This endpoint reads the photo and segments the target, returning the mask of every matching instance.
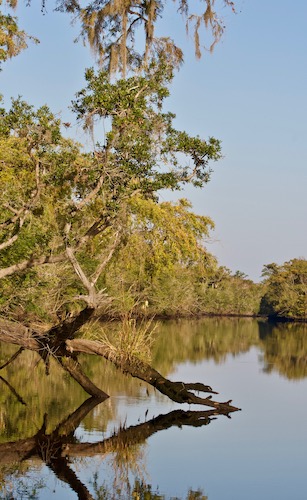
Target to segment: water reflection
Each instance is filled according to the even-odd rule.
[[[35,353],[23,351],[14,362],[1,370],[0,383],[0,486],[0,498],[50,498],[39,492],[45,491],[44,467],[63,484],[68,484],[79,498],[92,499],[108,499],[133,498],[163,500],[163,494],[155,492],[146,479],[144,455],[148,439],[161,431],[175,427],[204,427],[218,418],[214,411],[191,411],[175,410],[155,418],[142,419],[136,425],[122,426],[112,433],[109,428],[120,421],[119,399],[123,395],[136,406],[145,401],[156,405],[165,398],[143,383],[119,373],[105,361],[97,357],[83,356],[82,365],[95,384],[114,397],[102,403],[92,398],[84,402],[84,393],[81,387],[61,371],[56,363],[51,363],[50,376],[46,375],[44,365]],[[267,373],[274,372],[290,380],[304,379],[307,375],[307,326],[303,324],[273,324],[255,320],[207,318],[193,321],[186,320],[162,323],[158,339],[154,348],[152,364],[166,376],[170,375],[180,363],[200,364],[205,361],[213,361],[215,365],[222,365],[227,358],[235,358],[255,347],[261,358],[261,369]],[[115,480],[105,482],[100,473],[97,477],[92,469],[92,463],[96,456],[101,460],[108,456]],[[0,343],[0,368],[16,351],[16,347]],[[203,492],[190,490],[187,498],[205,499]],[[240,418],[246,417],[246,403]],[[123,483],[127,486],[126,492],[121,492]],[[202,380],[209,385],[213,380]],[[80,438],[80,432],[84,433],[85,437]],[[96,442],[92,442],[94,433]]]
[[[135,453],[136,446],[143,445],[148,438],[156,433],[174,426],[181,427],[186,426],[201,427],[207,425],[217,418],[217,413],[213,411],[190,411],[176,410],[128,428],[121,428],[109,437],[96,443],[86,442],[80,442],[75,435],[76,430],[87,415],[102,402],[94,398],[88,398],[82,405],[66,418],[59,423],[52,432],[47,432],[48,415],[45,415],[42,426],[33,436],[10,442],[0,443],[0,478],[3,485],[7,484],[10,477],[17,473],[24,474],[26,470],[27,464],[42,462],[52,471],[59,480],[69,485],[72,490],[76,492],[79,499],[90,500],[95,499],[87,485],[82,482],[71,465],[75,459],[100,455],[114,454],[117,465],[121,464],[116,469],[120,477],[120,482],[117,477],[114,481],[121,485],[121,495],[115,498],[130,498],[129,470],[140,459]],[[138,480],[135,485],[140,492],[147,489],[147,498],[162,498],[164,497],[148,496],[150,492],[146,483]],[[104,491],[104,496],[95,496],[95,498],[112,498],[112,494],[103,486],[100,492]],[[97,477],[96,479],[96,494],[98,490]]]
[[[228,354],[234,355],[248,351],[257,341],[257,324],[254,320],[244,319],[205,318],[196,320],[183,320],[161,323],[159,330],[159,338],[155,347],[154,360],[153,364],[163,371],[170,372],[175,364],[188,361],[195,362],[206,359],[212,359],[218,363],[223,362]]]
[[[294,323],[259,323],[259,343],[264,355],[263,360],[264,366],[264,370],[268,373],[276,371],[290,380],[301,379],[307,377],[307,325]]]
[[[195,363],[205,360],[213,360],[217,364],[223,363],[228,355],[236,356],[247,352],[253,347],[257,347],[262,354],[263,368],[266,372],[276,371],[290,379],[299,379],[307,376],[307,325],[298,323],[284,323],[274,324],[264,321],[257,321],[253,319],[244,319],[207,318],[192,321],[186,320],[163,323],[160,328],[159,340],[155,348],[153,363],[160,371],[170,373],[178,363],[189,362]]]

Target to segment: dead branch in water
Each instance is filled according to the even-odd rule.
[[[231,400],[224,402],[217,402],[212,399],[212,394],[218,394],[210,386],[199,383],[174,382],[166,378],[152,367],[135,356],[127,353],[100,341],[74,338],[80,327],[90,319],[93,313],[93,309],[87,307],[74,318],[70,318],[44,332],[35,332],[17,323],[0,319],[0,340],[18,345],[26,349],[30,349],[38,352],[41,358],[47,361],[49,355],[53,355],[59,363],[83,388],[86,392],[92,396],[105,399],[109,396],[99,388],[95,386],[83,372],[77,358],[79,353],[84,353],[101,356],[113,364],[120,370],[149,384],[168,397],[174,402],[209,406],[222,413],[230,413],[240,409],[230,404]],[[21,353],[20,349],[6,364],[10,363]],[[201,397],[194,392],[209,393],[208,397]]]

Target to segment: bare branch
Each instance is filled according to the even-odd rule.
[[[114,239],[114,240],[109,250],[108,254],[105,258],[100,264],[97,268],[95,272],[92,276],[92,284],[96,284],[102,272],[112,257],[114,253],[114,252],[119,245],[121,240],[122,229],[116,233]]]
[[[79,210],[80,210],[86,205],[94,198],[95,198],[102,186],[105,178],[105,173],[103,173],[98,180],[98,181],[95,187],[83,200],[78,203],[75,204],[76,209]]]
[[[15,234],[15,235],[11,237],[7,240],[4,242],[0,244],[0,250],[2,250],[9,247],[10,246],[18,239],[19,235],[20,234]]]
[[[7,239],[7,240],[0,244],[0,250],[2,250],[9,247],[10,246],[19,238],[19,233],[24,223],[26,216],[29,211],[30,210],[26,210],[24,213],[24,216],[19,219],[19,226],[17,230],[17,233]]]
[[[89,280],[82,269],[79,263],[74,254],[74,250],[70,247],[66,247],[66,252],[67,256],[73,267],[75,272],[81,281],[84,286],[88,291],[90,294],[93,290],[93,285]]]
[[[87,393],[96,398],[99,398],[103,400],[107,399],[110,396],[100,389],[85,375],[78,361],[69,357],[61,357],[57,359],[63,368],[78,382]]]
[[[16,215],[17,215],[17,219],[19,216],[22,212],[23,208],[19,210],[17,210],[8,203],[6,203],[2,206],[7,209],[9,210]],[[12,221],[12,219],[7,219],[9,220],[5,222],[0,225],[0,227],[1,227],[15,221]]]
[[[47,264],[52,264],[65,261],[67,257],[65,253],[60,254],[56,255],[41,256],[37,258],[30,258],[13,265],[0,269],[0,279],[14,274],[40,265]]]

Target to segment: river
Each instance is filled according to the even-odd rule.
[[[214,398],[219,401],[231,400],[242,410],[229,415],[214,415],[210,408],[175,404],[140,381],[121,374],[99,357],[83,356],[80,361],[94,382],[112,397],[99,404],[91,398],[53,362],[48,376],[36,353],[24,352],[11,364],[0,371],[0,499],[65,499],[164,500],[168,499],[235,500],[307,500],[307,324],[272,324],[252,319],[204,319],[161,322],[158,327],[157,340],[153,349],[152,365],[172,381],[204,382],[220,393]],[[0,366],[17,351],[16,346],[0,343]]]

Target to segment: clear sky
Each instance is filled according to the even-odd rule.
[[[185,64],[175,78],[167,108],[177,114],[176,126],[192,134],[198,134],[202,137],[214,136],[221,139],[224,158],[213,166],[212,181],[202,190],[189,188],[179,194],[192,200],[195,212],[211,216],[217,225],[207,248],[218,257],[220,263],[233,271],[240,270],[258,282],[264,264],[275,262],[280,264],[295,257],[307,257],[307,4],[306,0],[237,0],[237,15],[223,9],[227,32],[212,54],[206,53],[200,61],[195,60],[192,40],[187,39],[182,21],[170,11],[165,14],[160,30],[161,34],[172,33],[185,49]],[[16,12],[24,29],[41,40],[40,45],[32,45],[18,57],[4,64],[0,77],[0,90],[8,106],[10,96],[22,95],[25,100],[37,106],[47,103],[53,111],[59,113],[64,121],[72,121],[68,108],[75,93],[83,87],[84,69],[95,64],[89,49],[72,42],[78,32],[77,27],[71,27],[67,15],[52,12],[52,2],[47,3],[47,15],[41,15],[38,1],[28,8],[21,4]],[[87,141],[82,131],[74,127],[73,131],[81,142]]]

